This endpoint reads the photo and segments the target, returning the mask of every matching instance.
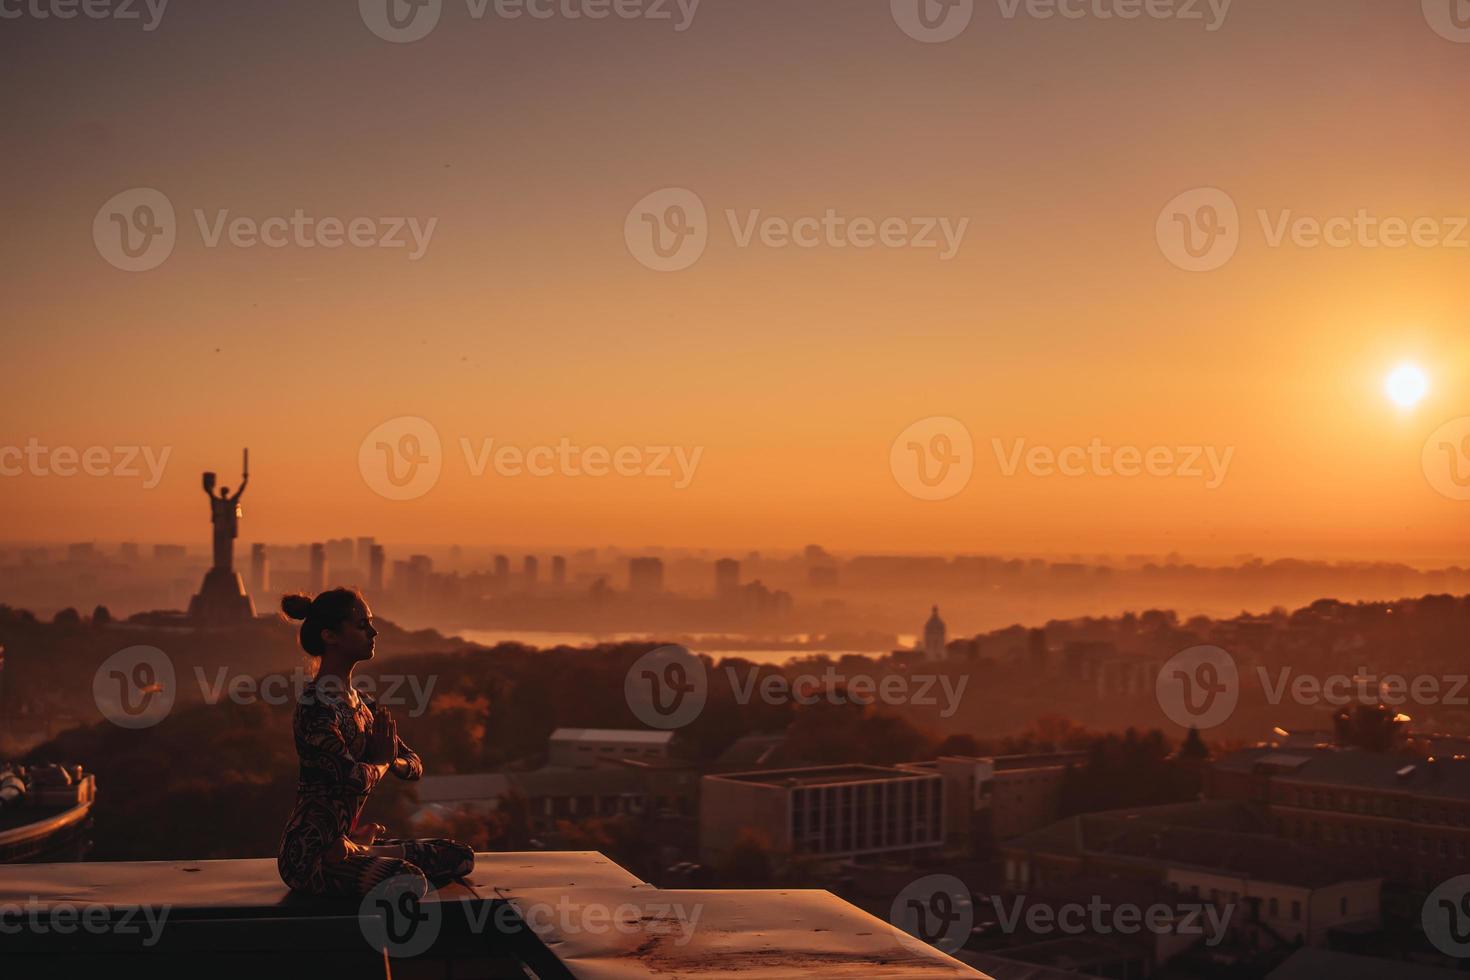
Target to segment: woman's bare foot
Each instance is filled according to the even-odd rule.
[[[370,823],[356,829],[349,836],[353,842],[364,847],[371,847],[377,839],[386,832],[386,827],[378,823]]]

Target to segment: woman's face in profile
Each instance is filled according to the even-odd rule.
[[[333,635],[337,649],[355,662],[369,660],[374,656],[374,642],[377,632],[372,623],[372,613],[364,601],[358,601],[347,618],[341,623]]]

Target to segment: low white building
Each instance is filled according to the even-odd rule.
[[[625,760],[641,762],[666,762],[670,760],[670,746],[674,733],[670,731],[560,728],[551,734],[548,744],[548,765],[552,767],[587,769],[619,764]]]
[[[1382,889],[1382,878],[1313,881],[1283,873],[1279,879],[1242,877],[1198,868],[1170,867],[1165,874],[1165,881],[1193,897],[1210,901],[1219,907],[1253,908],[1256,919],[1290,942],[1299,938],[1309,947],[1325,947],[1329,929],[1342,926],[1364,925],[1376,928],[1381,924],[1380,898]]]
[[[944,783],[939,773],[920,769],[850,764],[703,776],[701,785],[699,830],[701,855],[708,864],[722,862],[744,831],[754,831],[768,841],[774,853],[833,860],[885,853],[912,855],[923,851],[938,854],[944,842]]]

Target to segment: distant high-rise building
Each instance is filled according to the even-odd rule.
[[[927,660],[943,660],[946,655],[946,625],[939,616],[937,605],[932,610],[931,616],[924,626],[923,637],[923,649]]]
[[[734,559],[726,558],[714,562],[714,580],[715,592],[717,596],[728,596],[737,592],[740,584],[740,562]]]
[[[355,562],[356,566],[361,569],[370,567],[373,549],[377,546],[375,537],[369,536],[361,536],[356,539]]]
[[[153,547],[153,556],[155,560],[170,561],[178,561],[187,557],[187,549],[181,545],[158,544]]]
[[[525,585],[528,589],[536,586],[538,580],[539,570],[539,562],[535,555],[526,555],[523,560],[523,580]]]
[[[421,597],[426,590],[433,568],[432,559],[425,555],[413,555],[406,561],[394,561],[393,566],[393,588],[409,597]]]
[[[661,559],[654,557],[630,558],[629,567],[630,590],[635,593],[655,593],[663,591],[664,579],[664,566]]]
[[[496,555],[494,559],[494,571],[495,577],[503,582],[509,578],[509,560],[507,556],[503,555]]]
[[[370,545],[368,557],[370,588],[375,592],[381,591],[384,587],[385,555],[385,550],[383,546],[375,543]]]
[[[559,555],[552,558],[551,571],[551,578],[552,584],[559,587],[565,585],[567,573],[567,563],[565,557]]]
[[[314,594],[325,591],[327,579],[327,556],[325,544],[320,543],[312,543],[310,550],[310,571],[309,575],[310,591]]]
[[[270,580],[269,561],[265,544],[256,543],[251,546],[251,590],[258,598],[270,590]]]
[[[354,565],[354,541],[349,538],[327,540],[325,549],[327,561],[332,569],[342,570],[350,568]]]
[[[457,544],[450,547],[449,557],[451,570],[458,570],[462,564],[463,556],[463,547]]]
[[[67,549],[67,560],[77,562],[88,562],[96,560],[99,556],[94,543],[88,542],[69,545]]]
[[[128,562],[137,562],[140,558],[140,546],[134,542],[126,542],[121,545],[120,550],[120,556],[123,561]]]

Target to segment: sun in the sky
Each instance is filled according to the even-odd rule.
[[[1403,409],[1414,408],[1429,391],[1429,379],[1423,370],[1414,364],[1407,363],[1399,366],[1388,375],[1385,385],[1386,392],[1391,401]]]

